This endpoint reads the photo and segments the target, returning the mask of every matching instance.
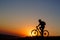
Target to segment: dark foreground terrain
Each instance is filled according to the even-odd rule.
[[[0,34],[0,40],[60,40],[60,36],[55,36],[43,37],[38,36],[40,37],[22,37],[24,38],[15,36],[8,35]]]

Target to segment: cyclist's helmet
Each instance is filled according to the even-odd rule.
[[[41,22],[41,19],[37,20],[40,22]]]

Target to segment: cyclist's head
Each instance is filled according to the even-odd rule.
[[[41,22],[41,19],[37,20],[40,22]]]

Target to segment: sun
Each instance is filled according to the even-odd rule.
[[[31,30],[27,32],[27,36],[32,36],[30,37],[36,36],[37,32],[36,34],[35,32],[31,34]]]

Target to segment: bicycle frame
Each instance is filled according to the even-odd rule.
[[[41,36],[41,31],[38,26],[37,28],[36,26],[37,33],[38,35],[36,36],[39,36],[40,33]]]
[[[41,34],[41,30],[37,27],[36,28]]]

